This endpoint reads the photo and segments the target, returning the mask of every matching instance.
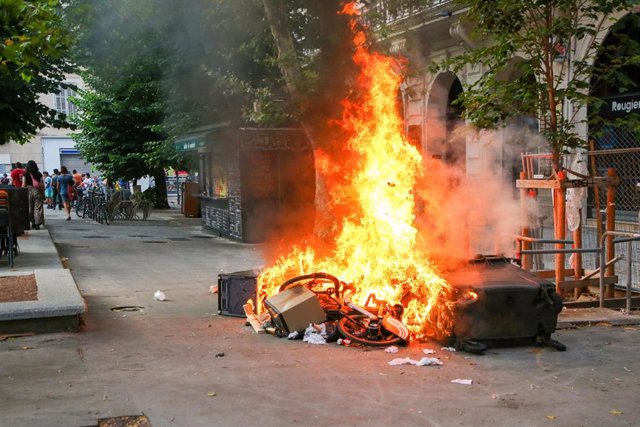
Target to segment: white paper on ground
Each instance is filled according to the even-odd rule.
[[[305,331],[303,339],[303,343],[304,342],[317,345],[327,344],[326,340],[321,334],[321,332],[312,325],[309,325]]]
[[[450,381],[452,383],[464,385],[470,385],[472,384],[472,380],[470,379],[455,379]]]
[[[418,361],[408,357],[404,358],[396,358],[387,363],[391,366],[405,365],[407,364],[419,366],[434,366],[443,364],[439,359],[435,358],[424,357]]]
[[[443,362],[436,358],[427,357],[423,357],[419,362],[418,360],[417,366],[438,366],[443,364]]]

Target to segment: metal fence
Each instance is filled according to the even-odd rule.
[[[620,182],[616,190],[615,202],[616,206],[616,222],[637,222],[638,218],[638,212],[640,208],[640,192],[638,188],[638,183],[640,183],[640,148],[623,148],[621,149],[613,149],[590,151],[589,156],[597,175],[604,176],[609,168],[614,168],[620,180]],[[595,212],[596,206],[594,193],[590,192],[588,200],[588,209],[587,216],[590,218],[596,218]],[[600,206],[605,206],[606,196],[605,192],[600,192]]]
[[[620,181],[615,194],[616,217],[615,222],[615,231],[639,233],[640,189],[637,185],[640,181],[640,148],[635,135],[623,129],[611,127],[600,133],[591,150],[583,153],[582,162],[589,176],[606,176],[608,168],[614,168]],[[598,209],[603,225],[601,229],[605,230],[607,193],[604,188],[588,187],[586,210],[582,211],[582,248],[597,248],[599,243],[597,227]],[[537,208],[529,220],[532,236],[541,239],[554,239],[552,191],[538,190],[535,200]],[[637,241],[630,244],[615,244],[616,255],[622,255],[623,259],[615,265],[615,273],[619,278],[618,284],[625,284],[627,280],[628,262],[631,261],[631,280],[633,288],[640,289],[640,248]],[[528,179],[547,179],[553,174],[550,153],[525,153],[522,157],[524,170]],[[554,269],[555,257],[551,254],[533,256],[534,270]],[[583,269],[596,269],[599,265],[598,253],[586,253],[582,255]],[[566,154],[562,159],[562,165],[570,169],[575,156]],[[567,255],[564,268],[572,268],[572,258]],[[534,244],[532,249],[543,249],[541,244]],[[567,238],[571,240],[571,233],[567,233]]]

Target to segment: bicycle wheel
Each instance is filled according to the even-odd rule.
[[[85,204],[83,200],[77,200],[75,204],[75,212],[78,217],[84,217],[84,208]]]
[[[401,343],[402,339],[386,331],[379,326],[375,332],[371,330],[369,317],[364,315],[352,315],[348,317],[342,317],[338,322],[337,326],[338,330],[344,337],[361,344],[371,346],[388,346]]]
[[[103,217],[103,222],[104,220],[105,225],[109,225],[111,220],[109,210],[107,206],[107,203],[105,202],[101,209]]]

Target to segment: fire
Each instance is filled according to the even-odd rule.
[[[401,302],[405,308],[403,321],[415,336],[429,335],[441,335],[447,332],[448,307],[446,296],[451,289],[418,245],[418,231],[415,226],[415,189],[422,176],[422,159],[420,153],[408,142],[403,133],[403,123],[396,106],[396,95],[401,82],[396,59],[368,51],[364,32],[357,30],[355,19],[351,19],[355,52],[353,59],[361,70],[358,79],[360,94],[358,101],[343,100],[343,117],[339,124],[349,137],[342,161],[329,158],[327,153],[315,152],[316,165],[324,176],[330,200],[341,207],[341,217],[334,242],[330,245],[319,240],[294,247],[258,277],[259,295],[264,298],[276,294],[281,283],[294,276],[316,272],[327,272],[356,287],[353,300],[362,305],[372,293],[378,299],[394,303]],[[341,13],[357,15],[354,4],[348,4]]]

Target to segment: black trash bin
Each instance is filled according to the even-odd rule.
[[[0,189],[8,192],[12,229],[14,236],[23,235],[25,230],[30,230],[29,207],[29,197],[27,188],[20,188],[9,185],[0,185]]]

